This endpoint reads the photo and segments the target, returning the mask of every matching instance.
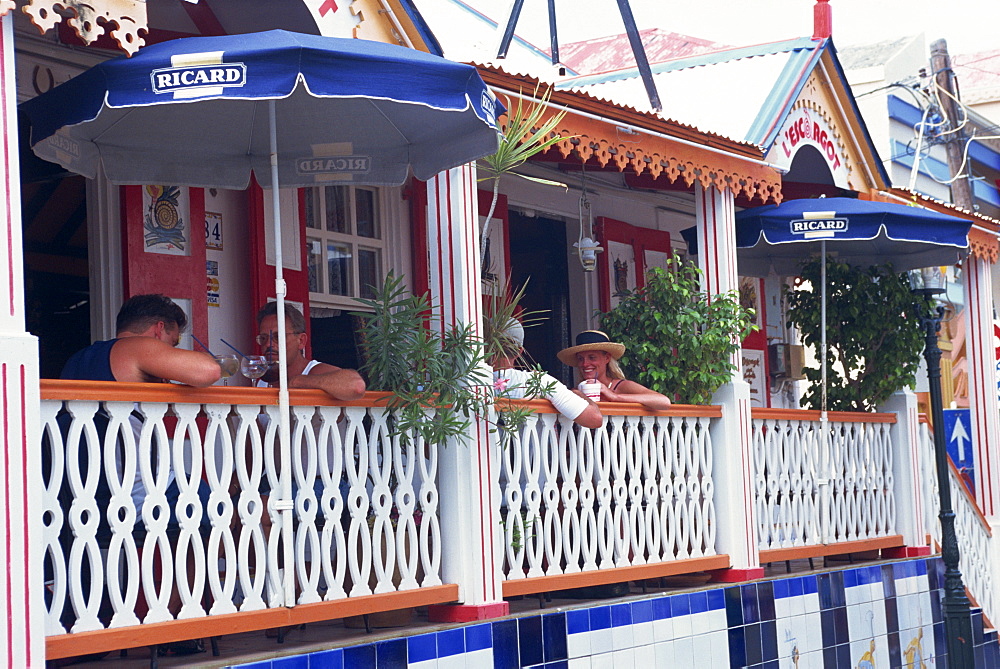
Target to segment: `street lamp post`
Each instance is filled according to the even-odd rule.
[[[933,428],[935,457],[940,503],[940,519],[942,535],[942,558],[945,566],[943,612],[949,667],[974,668],[970,604],[959,568],[959,550],[955,526],[955,514],[952,506],[949,465],[944,428],[940,362],[942,353],[938,344],[938,334],[944,311],[944,307],[938,306],[929,313],[920,313],[920,324],[925,337],[925,352]],[[937,267],[910,272],[911,291],[929,298],[944,291],[943,276]]]

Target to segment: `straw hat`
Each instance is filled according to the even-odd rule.
[[[581,352],[599,350],[607,353],[617,361],[624,353],[626,348],[623,344],[612,342],[604,332],[593,330],[580,332],[576,337],[576,345],[562,350],[557,353],[558,359],[568,366],[575,367],[577,363],[576,354]]]

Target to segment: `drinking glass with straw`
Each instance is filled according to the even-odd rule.
[[[192,339],[197,343],[216,360],[220,367],[224,386],[228,386],[228,379],[239,370],[239,358],[232,354],[217,355],[213,354],[209,348],[194,335],[192,334]]]

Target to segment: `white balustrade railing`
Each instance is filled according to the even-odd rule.
[[[283,568],[294,569],[295,601],[298,605],[442,584],[436,452],[416,439],[405,445],[389,434],[390,412],[367,401],[350,406],[292,406],[292,468],[295,524],[286,528],[276,499],[282,467],[277,446],[277,410],[270,395],[253,403],[254,390],[239,389],[240,403],[177,400],[175,390],[170,401],[107,401],[72,399],[42,399],[43,489],[47,634],[54,635],[285,606]],[[285,565],[280,542],[291,531],[295,564]]]
[[[996,591],[995,560],[991,552],[997,550],[997,542],[993,539],[989,526],[979,511],[975,501],[953,466],[949,469],[952,506],[955,514],[955,531],[959,548],[959,569],[966,587],[987,618],[995,624],[1000,613],[997,609]],[[937,546],[941,546],[940,502],[935,459],[933,434],[927,422],[921,424],[920,434],[921,448],[921,476],[923,480],[927,514],[927,531]]]
[[[503,577],[509,580],[609,569],[715,555],[715,510],[709,418],[702,416],[606,415],[604,427],[593,430],[579,427],[556,413],[535,413],[517,434],[511,434],[501,450],[501,481],[504,542]]]
[[[864,540],[895,534],[895,497],[892,467],[893,456],[890,435],[891,417],[879,415],[831,414],[825,437],[818,412],[753,409],[753,485],[758,523],[759,550],[791,548]]]

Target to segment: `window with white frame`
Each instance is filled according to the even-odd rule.
[[[381,285],[383,278],[385,228],[380,219],[378,189],[343,185],[308,188],[304,191],[310,300],[315,303],[345,306],[357,306],[350,298],[373,296],[373,286]]]

